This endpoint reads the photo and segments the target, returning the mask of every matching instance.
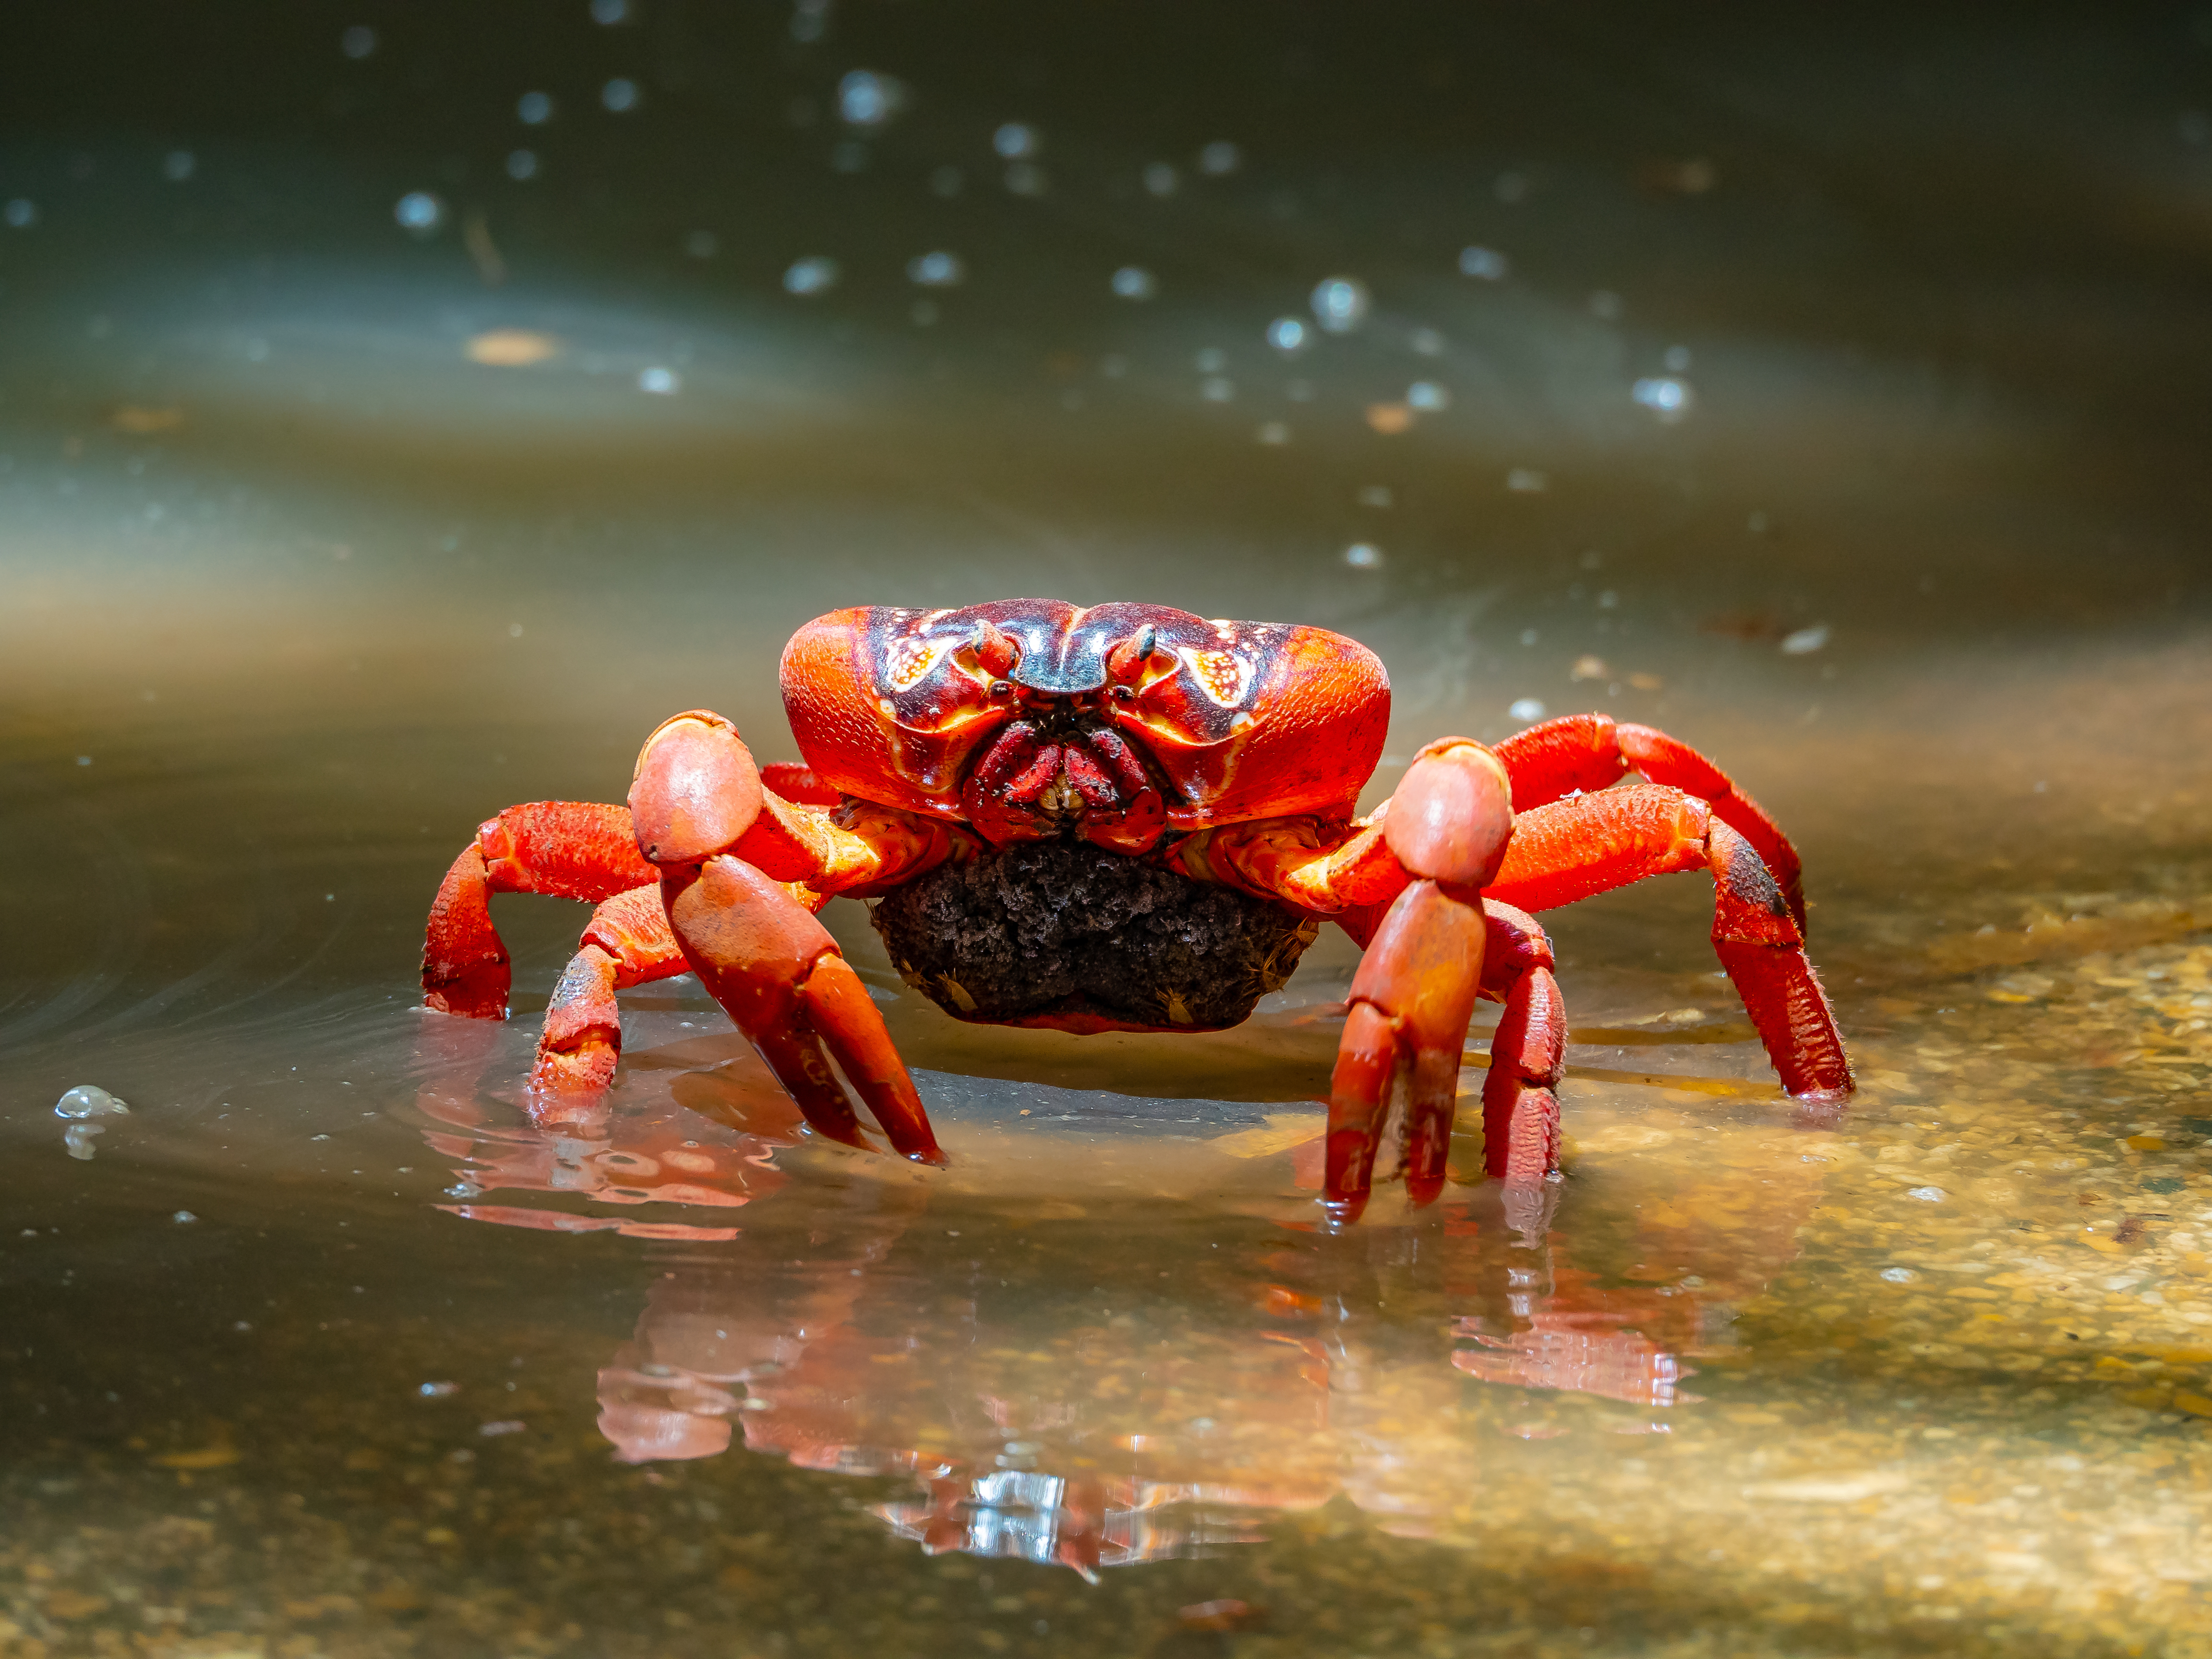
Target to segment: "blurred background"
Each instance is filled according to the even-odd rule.
[[[21,0],[0,23],[0,1270],[17,1311],[2,1650],[210,1652],[1601,1652],[2118,1651],[2204,1637],[2204,1184],[2212,578],[2212,11],[2200,7],[1528,7],[647,0],[180,6]],[[1355,952],[1334,933],[1249,1028],[1211,1037],[1079,1039],[957,1027],[902,990],[856,905],[829,911],[970,1173],[925,1189],[799,1141],[766,1075],[690,981],[638,995],[612,1118],[575,1142],[530,1130],[514,1087],[580,912],[511,901],[517,1021],[462,1031],[413,1011],[422,913],[472,826],[513,800],[623,799],[637,744],[672,711],[718,708],[766,758],[791,759],[774,665],[799,623],[846,604],[960,604],[1020,594],[1328,625],[1382,654],[1396,697],[1376,801],[1423,742],[1596,707],[1698,744],[1772,807],[1807,855],[1814,946],[1869,1086],[1843,1127],[1795,1123],[1708,957],[1703,879],[1610,897],[1553,921],[1577,1027],[1571,1180],[1533,1234],[1471,1177],[1437,1211],[1320,1239],[1301,1170]],[[2038,1325],[1958,1327],[1948,1288],[2005,1276]],[[53,1102],[81,1084],[131,1108],[65,1142]],[[933,1392],[884,1391],[892,1352],[927,1356]]]

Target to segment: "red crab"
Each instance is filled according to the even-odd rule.
[[[1391,701],[1382,664],[1356,641],[1316,627],[1207,620],[1164,606],[1017,599],[948,610],[854,607],[808,623],[784,650],[781,688],[805,765],[757,766],[730,722],[704,710],[676,715],[647,739],[626,807],[557,801],[513,806],[483,825],[447,875],[430,915],[422,978],[431,1008],[477,1018],[505,1018],[511,971],[486,902],[492,891],[547,892],[598,906],[549,1008],[532,1078],[538,1109],[611,1081],[620,1048],[617,989],[692,970],[763,1055],[817,1133],[866,1147],[855,1095],[897,1152],[922,1164],[943,1161],[922,1104],[866,991],[814,914],[835,895],[878,899],[875,920],[908,981],[958,1018],[1076,1030],[1218,1029],[1280,983],[1325,918],[1364,946],[1332,1084],[1323,1195],[1337,1221],[1358,1217],[1386,1146],[1419,1204],[1441,1191],[1466,1031],[1478,995],[1504,1003],[1482,1093],[1488,1172],[1517,1182],[1555,1170],[1565,1019],[1548,941],[1527,915],[1662,873],[1708,868],[1717,881],[1716,948],[1790,1095],[1838,1099],[1854,1087],[1842,1040],[1804,951],[1798,856],[1772,821],[1701,755],[1657,731],[1591,714],[1542,722],[1495,746],[1447,737],[1420,750],[1390,801],[1361,819],[1353,802],[1380,757]]]

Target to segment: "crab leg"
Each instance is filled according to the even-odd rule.
[[[1693,748],[1653,728],[1593,713],[1558,718],[1527,728],[1494,746],[1512,780],[1514,810],[1523,812],[1579,792],[1589,793],[1605,788],[1633,770],[1655,785],[1673,786],[1706,802],[1715,816],[1749,842],[1778,886],[1802,935],[1806,923],[1800,856],[1773,820],[1722,770]]]
[[[1800,1099],[1833,1100],[1850,1094],[1856,1085],[1833,1016],[1804,951],[1802,933],[1784,892],[1752,842],[1703,800],[1676,787],[1646,785],[1610,789],[1538,807],[1517,818],[1510,847],[1486,893],[1492,897],[1532,910],[1552,908],[1655,875],[1709,868],[1716,883],[1715,949],[1737,989],[1787,1092]]]
[[[427,928],[422,975],[427,1005],[447,1013],[489,1019],[506,1018],[511,980],[510,958],[490,920],[488,900],[492,892],[543,893],[595,902],[657,878],[657,872],[639,855],[627,809],[598,803],[541,802],[510,807],[478,827],[476,837],[451,866],[434,900]]]
[[[1378,1154],[1402,1112],[1405,1176],[1412,1201],[1425,1205],[1442,1190],[1466,1030],[1482,977],[1486,925],[1478,893],[1504,856],[1513,828],[1505,774],[1487,751],[1467,738],[1447,738],[1425,748],[1409,769],[1383,826],[1389,852],[1413,878],[1392,903],[1362,959],[1349,993],[1350,1009],[1332,1080],[1323,1197],[1334,1224],[1349,1224],[1364,1208]]]
[[[757,769],[732,726],[712,714],[692,713],[665,723],[645,744],[630,796],[639,847],[660,869],[662,898],[671,931],[689,964],[769,1064],[817,1133],[855,1146],[867,1146],[839,1070],[899,1153],[919,1163],[944,1162],[918,1095],[866,991],[827,931],[789,889],[744,857],[723,849],[749,842],[763,801]]]
[[[530,1080],[534,1116],[538,1115],[538,1096],[595,1093],[611,1083],[621,1048],[621,1025],[615,991],[683,973],[689,967],[670,929],[657,880],[622,893],[599,905],[583,933],[580,949],[563,973],[550,1001]]]
[[[1483,1091],[1486,1172],[1517,1186],[1534,1182],[1558,1168],[1560,1116],[1555,1091],[1565,1065],[1565,1016],[1548,939],[1532,917],[1509,905],[1486,897],[1483,906],[1487,925],[1480,994],[1506,1006],[1494,1035]]]

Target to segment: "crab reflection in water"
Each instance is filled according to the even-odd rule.
[[[801,1139],[798,1117],[762,1077],[755,1089],[719,1070],[616,1102],[597,1122],[541,1130],[445,1095],[425,1094],[438,1150],[472,1161],[457,1172],[470,1185],[630,1206],[650,1200],[748,1213],[745,1228],[645,1222],[476,1201],[449,1207],[470,1219],[560,1230],[612,1228],[659,1240],[636,1331],[598,1370],[599,1428],[624,1462],[710,1459],[738,1444],[825,1473],[912,1478],[920,1490],[872,1512],[923,1548],[1064,1565],[1082,1573],[1255,1540],[1271,1514],[1313,1510],[1341,1494],[1394,1534],[1434,1535],[1484,1480],[1486,1437],[1561,1435],[1544,1396],[1582,1395],[1617,1407],[1575,1426],[1660,1433],[1698,1397],[1683,1388],[1699,1352],[1726,1345],[1728,1324],[1791,1255],[1818,1179],[1796,1152],[1803,1133],[1775,1121],[1738,1131],[1724,1160],[1708,1133],[1688,1159],[1654,1152],[1650,1108],[1614,1139],[1636,1147],[1559,1215],[1555,1201],[1509,1213],[1500,1185],[1455,1186],[1426,1219],[1334,1239],[1299,1218],[1321,1186],[1320,1115],[1205,1138],[1304,1198],[1199,1216],[1184,1208],[992,1203],[928,1182],[798,1182],[776,1165]],[[1041,1153],[1097,1158],[1097,1139],[1048,1127],[1024,1132],[1079,1144]],[[1198,1154],[1178,1133],[1173,1156],[1185,1166]]]

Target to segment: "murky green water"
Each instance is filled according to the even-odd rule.
[[[216,20],[159,7],[81,8],[19,26],[0,181],[0,1653],[1218,1655],[2185,1653],[2212,1649],[2212,604],[2204,541],[2212,23],[2168,9],[2030,21],[1915,10],[1795,24],[1765,13],[698,6],[576,4]],[[1664,883],[1549,916],[1573,1021],[1567,1173],[1548,1212],[1506,1211],[1465,1132],[1441,1203],[1320,1231],[1316,1131],[1354,951],[1333,933],[1245,1028],[1206,1036],[1073,1036],[957,1026],[903,989],[856,905],[824,915],[883,1002],[955,1164],[931,1174],[820,1145],[690,978],[628,997],[624,1068],[604,1122],[554,1135],[519,1109],[535,1015],[494,1030],[415,1009],[422,914],[472,825],[512,800],[622,798],[639,740],[671,711],[712,705],[786,759],[774,659],[798,623],[848,603],[964,602],[1022,592],[1325,623],[1380,651],[1397,691],[1379,799],[1420,743],[1590,706],[1658,724],[1713,753],[1775,811],[1807,855],[1814,943],[1864,1085],[1839,1121],[1808,1122],[1783,1100],[1706,945],[1707,884]],[[583,913],[503,899],[520,1012],[543,1005]],[[70,1152],[55,1100],[84,1083],[130,1103]],[[1325,331],[1309,296],[1340,276],[1369,295],[1358,328]]]

